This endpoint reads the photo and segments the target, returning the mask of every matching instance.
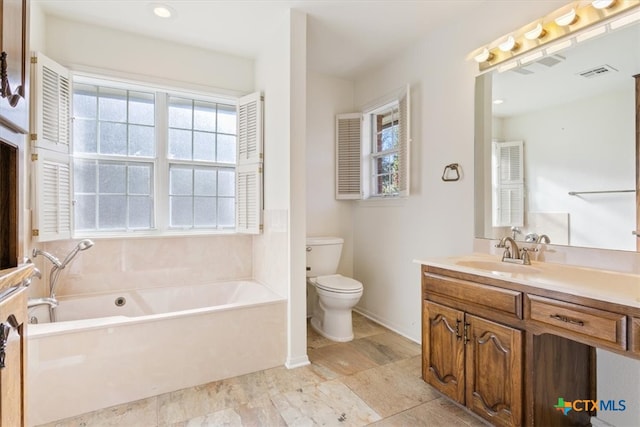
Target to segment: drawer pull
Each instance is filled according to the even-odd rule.
[[[555,320],[556,320],[576,325],[583,326],[584,326],[584,322],[580,320],[577,320],[569,318],[568,317],[557,314],[554,314],[549,316]]]

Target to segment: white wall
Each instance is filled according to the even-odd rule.
[[[264,234],[254,238],[254,258],[256,278],[282,295],[286,295],[288,299],[288,348],[286,366],[293,367],[309,363],[306,353],[306,327],[304,238],[306,229],[305,180],[304,170],[306,134],[306,15],[295,11],[288,11],[282,18],[282,23],[266,44],[256,60],[255,88],[263,92],[265,99],[264,160],[265,206]]]
[[[407,84],[411,83],[412,133],[411,196],[407,199],[385,204],[357,203],[354,209],[354,277],[364,283],[364,294],[357,309],[416,341],[420,341],[420,271],[412,259],[471,252],[474,233],[473,157],[474,153],[474,81],[478,65],[466,59],[470,52],[512,30],[554,10],[565,2],[528,2],[484,2],[482,6],[458,17],[457,22],[432,32],[419,42],[402,52],[385,66],[358,78],[355,85],[355,106],[362,106]],[[463,176],[459,182],[442,182],[444,165],[455,162],[461,164]]]
[[[78,69],[82,68],[112,70],[115,75],[123,73],[133,77],[138,76],[145,82],[183,82],[187,84],[207,87],[221,94],[245,94],[253,91],[253,60],[205,50],[181,44],[163,41],[143,36],[67,20],[53,16],[46,16],[46,39],[45,54],[61,64]]]
[[[306,178],[307,182],[306,197],[307,227],[306,234],[310,236],[337,236],[345,239],[338,272],[348,277],[353,276],[353,201],[335,200],[335,115],[343,113],[350,113],[354,111],[354,87],[353,82],[335,77],[309,72],[307,90],[307,129]]]
[[[635,193],[568,196],[569,191],[630,190],[635,187],[635,146],[629,142],[635,139],[634,114],[634,80],[629,78],[629,86],[620,91],[608,93],[589,99],[548,108],[522,115],[503,119],[502,138],[508,141],[525,140],[525,181],[528,196],[526,208],[527,212],[564,212],[569,214],[569,243],[574,246],[597,247],[607,249],[635,250],[636,238],[630,233],[635,227]],[[555,241],[551,231],[539,230],[538,234],[547,233]]]

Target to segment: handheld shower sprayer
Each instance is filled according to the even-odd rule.
[[[93,241],[89,239],[84,239],[79,242],[74,248],[64,259],[61,264],[59,268],[63,268],[76,256],[79,251],[83,251],[90,248],[94,245]]]

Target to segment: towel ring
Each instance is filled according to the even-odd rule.
[[[446,165],[443,172],[442,179],[442,180],[446,182],[457,181],[460,179],[460,167],[458,163],[451,163],[453,164]],[[451,172],[455,172],[455,177],[450,177],[449,174]]]

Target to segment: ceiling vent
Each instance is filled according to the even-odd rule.
[[[605,64],[605,65],[598,66],[582,72],[578,73],[578,75],[587,78],[591,78],[600,76],[608,74],[612,72],[617,72],[618,70],[610,66]]]
[[[548,67],[552,67],[562,62],[566,59],[564,56],[560,55],[551,55],[542,58],[535,63],[537,63]]]

